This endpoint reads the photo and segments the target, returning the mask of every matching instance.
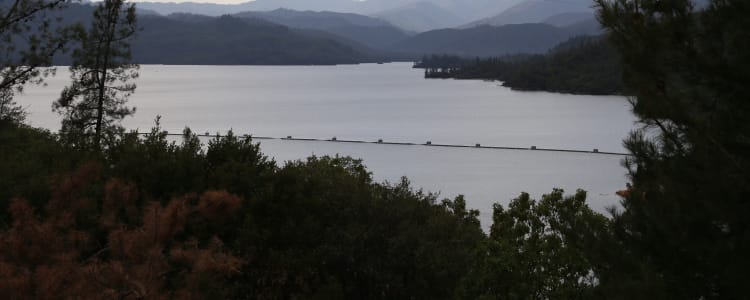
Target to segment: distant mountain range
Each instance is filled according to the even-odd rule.
[[[329,11],[353,13],[372,16],[380,16],[396,24],[403,24],[403,29],[417,32],[456,26],[478,19],[491,16],[501,12],[510,6],[525,0],[368,0],[364,1],[356,0],[258,0],[237,4],[187,3],[155,2],[137,2],[140,8],[164,15],[175,13],[186,13],[216,16],[252,11],[269,11],[281,8],[302,11],[310,10],[319,11]]]
[[[270,64],[274,65],[299,64],[331,64],[354,63],[377,60],[350,46],[332,39],[298,32],[287,27],[256,19],[250,20],[230,16],[214,17],[204,20],[180,20],[157,16],[143,16],[139,21],[143,29],[133,44],[134,60],[140,63],[161,64]]]
[[[277,9],[272,11],[256,12],[245,12],[232,15],[241,18],[257,18],[292,28],[324,31],[355,42],[370,48],[382,50],[389,49],[395,42],[406,39],[410,36],[403,30],[383,20],[361,15],[349,13],[302,11],[283,9]]]
[[[290,12],[296,11],[305,13],[316,12],[326,14],[350,14],[344,19],[362,18],[379,19],[381,23],[389,23],[405,32],[418,33],[433,30],[459,27],[468,28],[484,25],[500,26],[510,24],[537,23],[546,23],[557,26],[566,26],[593,15],[593,0],[364,0],[256,0],[238,4],[139,2],[138,7],[148,12],[166,15],[177,13],[184,13],[211,16],[246,14],[250,12],[265,13],[257,17],[267,18],[272,17],[271,21],[294,28],[304,26],[327,27],[315,29],[333,31],[333,24],[321,25],[314,25],[310,16],[300,16]],[[349,33],[339,32],[341,36],[352,37],[354,32],[363,33],[369,32],[355,30]],[[365,45],[382,47],[382,43],[371,43],[367,41]],[[371,28],[374,26],[354,23],[362,28]],[[308,18],[303,24],[298,24],[299,18]],[[359,38],[358,42],[366,42]]]
[[[407,31],[419,32],[423,32],[435,29],[449,28],[461,25],[467,21],[467,19],[435,4],[424,1],[412,3],[402,6],[377,13],[376,16],[393,24]]]
[[[511,24],[500,26],[485,25],[463,29],[447,29],[425,32],[398,43],[394,48],[404,52],[428,54],[447,54],[468,57],[487,57],[523,53],[543,53],[558,44],[574,36],[600,33],[599,24],[595,21],[583,20],[564,27],[557,27],[552,25],[539,23],[517,24]]]
[[[543,20],[542,23],[548,24],[559,27],[564,27],[573,25],[577,23],[586,22],[591,20],[595,20],[595,16],[593,12],[567,12],[554,15]]]
[[[246,18],[234,16],[213,17],[187,14],[178,14],[167,16],[155,15],[147,13],[139,13],[138,24],[142,29],[131,44],[134,62],[146,64],[242,64],[299,65],[322,64],[347,64],[391,60],[397,58],[385,51],[376,51],[358,43],[327,32],[292,28],[257,18]],[[72,4],[66,9],[58,12],[58,16],[67,23],[81,22],[85,25],[90,23],[94,7],[86,4]],[[70,64],[69,58],[64,56],[55,57],[55,64]]]
[[[152,10],[164,15],[180,12],[217,16],[225,14],[232,14],[244,11],[265,11],[283,8],[298,10],[306,10],[348,12],[371,15],[378,12],[392,9],[418,2],[428,2],[452,11],[456,14],[469,19],[475,19],[490,16],[524,0],[403,0],[313,0],[257,0],[234,4],[223,4],[192,2],[184,2],[180,3],[159,1],[145,2],[137,2],[142,8]]]
[[[141,8],[151,10],[163,15],[175,13],[184,13],[197,14],[211,16],[219,16],[227,14],[233,14],[246,11],[267,11],[281,8],[285,8],[297,10],[326,10],[344,12],[353,12],[357,1],[351,0],[317,0],[313,1],[305,0],[257,0],[236,4],[221,4],[209,3],[187,2],[178,3],[172,2],[138,2],[137,5]]]
[[[467,57],[488,57],[519,53],[542,53],[572,36],[587,34],[598,34],[601,30],[593,16],[582,13],[563,13],[545,18],[544,23],[524,24],[510,24],[499,26],[484,25],[470,28],[433,30],[415,34],[401,29],[381,17],[373,17],[350,13],[319,11],[298,11],[286,9],[243,12],[219,17],[184,13],[175,13],[165,16],[144,9],[139,4],[139,24],[142,28],[132,46],[135,62],[154,64],[340,64],[418,59],[424,54],[449,54]],[[94,7],[85,3],[63,11],[60,17],[68,22],[81,22],[88,25]],[[436,5],[413,2],[414,8],[427,12],[422,5],[438,9]],[[69,63],[64,57],[60,57],[55,63]],[[453,19],[453,24],[458,24],[458,19]]]
[[[462,27],[467,28],[474,27],[480,25],[488,25],[499,26],[509,24],[536,23],[540,23],[553,16],[569,13],[589,13],[593,15],[593,6],[594,4],[592,0],[526,0],[507,9],[496,15],[472,22]]]
[[[270,11],[282,8],[300,11],[325,11],[342,12],[379,17],[396,25],[407,31],[421,32],[452,27],[468,28],[483,25],[499,26],[509,24],[538,23],[547,23],[545,20],[557,15],[593,14],[594,0],[255,0],[238,4],[186,3],[160,2],[138,2],[139,8],[164,15],[175,13],[187,13],[216,16],[252,11]],[[699,8],[705,7],[711,0],[690,0]],[[548,24],[559,26],[554,19]]]

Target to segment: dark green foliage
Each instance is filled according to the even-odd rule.
[[[612,220],[594,212],[585,203],[585,191],[565,198],[561,189],[532,201],[527,193],[512,201],[507,209],[496,204],[490,236],[483,234],[477,220],[478,211],[467,210],[463,197],[438,203],[434,195],[412,190],[404,178],[398,185],[376,183],[360,161],[341,157],[309,158],[279,166],[261,153],[250,137],[217,137],[206,144],[186,128],[181,144],[171,141],[158,125],[148,134],[109,131],[102,139],[103,148],[83,149],[71,146],[70,135],[61,136],[8,121],[0,121],[0,228],[10,228],[7,216],[11,198],[26,198],[36,210],[52,214],[56,208],[76,207],[76,216],[63,214],[59,224],[75,224],[74,228],[44,232],[54,235],[86,231],[97,246],[63,254],[71,266],[78,266],[100,252],[95,251],[111,237],[95,225],[108,218],[124,222],[116,228],[138,238],[152,241],[138,227],[159,212],[191,220],[169,239],[191,238],[184,248],[230,251],[240,259],[230,264],[237,272],[222,273],[221,276],[195,277],[190,288],[217,299],[745,299],[750,292],[750,2],[715,0],[702,12],[695,12],[688,1],[600,0],[600,18],[620,54],[613,56],[606,44],[597,39],[575,40],[544,56],[518,57],[466,63],[449,56],[425,58],[424,67],[528,78],[520,83],[560,90],[560,86],[594,91],[612,79],[596,72],[616,58],[621,59],[625,81],[636,113],[647,128],[633,133],[624,143],[633,155],[625,160],[633,186],[622,192],[624,211],[614,211]],[[158,202],[153,202],[150,215],[131,214],[154,201],[166,202],[181,195],[183,200],[162,211]],[[218,19],[228,33],[237,30],[235,18]],[[12,234],[15,246],[27,244],[22,234]],[[167,273],[167,283],[191,272]],[[15,214],[33,211],[17,201]],[[197,267],[211,268],[214,261],[192,264]],[[25,213],[33,225],[34,213]],[[154,257],[164,258],[158,247]]]
[[[563,93],[605,95],[625,93],[620,77],[621,71],[616,52],[607,41],[595,37],[578,37],[559,45],[547,55],[531,57],[524,61],[512,61],[504,72],[501,66],[497,79],[502,80],[504,85],[520,90],[540,90]]]
[[[602,241],[609,241],[609,220],[604,216],[594,212],[585,204],[586,193],[580,190],[573,196],[563,197],[563,191],[558,189],[543,197],[539,202],[532,200],[526,192],[511,202],[506,210],[499,204],[495,205],[490,236],[477,251],[479,258],[470,275],[463,279],[461,298],[468,299],[577,299],[590,297],[598,283],[601,271],[597,266],[594,253],[601,250]]]
[[[626,84],[633,93],[634,112],[649,129],[633,133],[624,145],[634,154],[625,164],[630,170],[633,186],[623,204],[625,209],[614,218],[620,243],[627,247],[620,259],[636,264],[622,266],[611,273],[617,278],[602,286],[625,299],[632,293],[640,293],[630,298],[691,299],[742,299],[749,295],[750,269],[750,206],[747,197],[750,187],[750,54],[747,50],[750,45],[750,1],[713,0],[705,10],[695,11],[690,1],[617,0],[613,1],[597,1],[600,7],[600,20],[610,32],[611,39],[621,53]]]
[[[211,188],[215,189],[220,188],[239,195],[254,195],[261,187],[263,182],[261,176],[274,169],[274,162],[269,160],[261,154],[258,144],[254,144],[249,136],[240,137],[236,136],[230,131],[226,136],[211,140],[208,144],[206,155],[206,166],[207,188]],[[186,131],[186,136],[190,133]]]
[[[21,106],[13,100],[14,90],[0,90],[0,121],[6,121],[20,124],[24,122],[26,118],[27,114],[23,107]]]
[[[195,236],[200,244],[209,244],[215,236],[226,242],[226,247],[248,263],[240,275],[206,282],[204,292],[222,298],[362,298],[366,299],[401,298],[450,298],[460,281],[474,263],[476,246],[485,238],[477,220],[478,212],[468,210],[462,197],[438,203],[433,195],[413,191],[405,180],[394,186],[375,183],[361,162],[348,158],[315,157],[278,167],[259,152],[258,146],[248,137],[227,136],[213,139],[204,145],[187,129],[181,143],[170,142],[158,126],[144,136],[133,133],[113,134],[99,154],[67,147],[53,135],[32,128],[4,126],[0,131],[2,140],[0,174],[4,215],[11,197],[28,197],[38,209],[44,207],[50,197],[50,184],[57,176],[75,170],[82,164],[99,167],[85,190],[77,190],[76,194],[91,202],[79,223],[94,228],[99,216],[97,212],[107,193],[117,193],[120,188],[139,208],[151,201],[167,201],[183,195],[196,195],[208,190],[225,190],[244,198],[239,215],[211,221],[195,215],[183,236]],[[123,211],[120,219],[134,227],[142,221]],[[122,184],[110,186],[113,178]],[[189,201],[197,201],[197,196],[188,196]]]
[[[414,64],[413,68],[421,68],[426,69],[426,72],[430,70],[439,70],[450,73],[450,71],[445,70],[457,69],[465,66],[466,65],[470,64],[470,60],[457,56],[444,54],[440,55],[432,54],[431,56],[423,55],[422,59]]]
[[[425,76],[429,78],[489,79],[502,81],[504,86],[517,90],[544,91],[564,93],[601,95],[624,94],[625,92],[620,76],[621,68],[616,50],[604,39],[600,37],[576,37],[559,45],[544,55],[518,55],[487,59],[461,59],[457,57],[443,56],[426,57],[417,67],[427,68]]]
[[[245,277],[254,278],[239,289],[240,295],[255,295],[260,298],[272,297],[298,298],[343,296],[343,299],[384,299],[405,298],[436,299],[449,297],[472,261],[473,248],[483,237],[474,211],[467,211],[463,198],[436,204],[433,196],[411,191],[406,180],[395,186],[376,185],[360,162],[346,158],[313,157],[304,162],[293,162],[280,169],[270,187],[261,198],[253,202],[238,240],[238,248],[255,259],[247,267]]]
[[[273,171],[275,164],[260,153],[258,145],[253,143],[250,137],[237,137],[230,132],[227,136],[211,140],[204,148],[197,136],[186,128],[181,143],[167,141],[166,133],[159,128],[158,124],[150,133],[143,136],[133,132],[125,134],[107,146],[105,154],[110,162],[112,176],[134,182],[146,196],[158,199],[167,199],[187,193],[209,190],[225,190],[238,195],[252,197],[261,185],[263,176]]]
[[[0,121],[0,224],[4,223],[7,214],[6,210],[10,201],[14,197],[23,196],[33,204],[40,205],[46,202],[50,196],[50,175],[67,170],[75,165],[80,157],[76,155],[65,155],[66,159],[60,159],[69,149],[60,144],[55,136],[47,131],[37,129],[7,121]]]
[[[168,141],[165,134],[157,128],[143,138],[135,133],[128,133],[107,148],[106,154],[109,159],[118,163],[112,165],[112,171],[114,175],[132,182],[149,196],[158,199],[167,199],[190,192],[196,192],[206,184],[203,175],[207,165],[203,159],[204,151],[194,136],[189,133],[181,145]]]

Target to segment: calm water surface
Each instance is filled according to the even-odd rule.
[[[487,81],[424,80],[421,71],[412,69],[410,63],[374,65],[319,66],[142,66],[137,90],[129,103],[137,108],[137,114],[122,123],[129,129],[148,130],[156,116],[161,115],[164,129],[178,133],[187,125],[197,132],[225,132],[231,128],[237,133],[257,136],[355,139],[454,144],[558,148],[623,152],[621,140],[634,126],[634,118],[624,97],[581,96],[536,92],[516,92]],[[590,205],[599,211],[618,202],[614,192],[625,185],[625,170],[619,165],[621,157],[615,156],[529,151],[451,148],[263,140],[261,146],[264,152],[278,161],[295,160],[311,155],[340,154],[363,158],[376,180],[396,182],[401,176],[408,176],[415,186],[440,193],[445,198],[464,193],[471,207],[481,210],[484,228],[490,225],[492,202],[506,203],[524,190],[536,198],[557,186],[571,192],[578,188],[588,189]],[[54,130],[59,129],[59,117],[51,112],[51,104],[69,80],[67,70],[59,67],[58,76],[48,80],[48,87],[31,87],[17,100],[31,112],[30,121],[33,125]]]

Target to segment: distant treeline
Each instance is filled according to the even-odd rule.
[[[415,63],[415,68],[425,68],[425,78],[487,79],[500,80],[506,86],[516,90],[557,92],[564,93],[602,95],[625,94],[621,76],[621,67],[617,53],[614,48],[601,37],[580,36],[562,43],[544,55],[515,55],[484,59],[479,58],[471,59],[447,55],[424,56],[420,62]]]

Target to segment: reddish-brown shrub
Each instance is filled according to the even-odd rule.
[[[22,199],[14,199],[8,207],[12,221],[8,228],[0,231],[0,295],[9,299],[63,299],[67,298],[86,299],[151,299],[200,298],[199,281],[208,277],[229,275],[239,272],[243,261],[226,252],[218,238],[214,238],[204,247],[193,238],[182,236],[190,221],[190,214],[200,214],[209,219],[217,219],[237,211],[241,204],[240,198],[222,191],[210,191],[203,194],[197,205],[191,205],[188,196],[171,200],[164,205],[157,202],[148,203],[139,209],[137,205],[137,188],[132,184],[115,179],[109,180],[103,187],[104,195],[99,208],[95,199],[88,199],[84,191],[95,188],[100,178],[99,165],[91,163],[84,165],[73,173],[55,178],[52,182],[52,196],[45,210],[45,217],[40,217],[29,203]],[[86,228],[77,221],[82,212],[89,213],[98,208],[99,228]],[[123,211],[125,219],[140,220],[140,226],[122,221]],[[104,243],[94,240],[103,233],[106,238]]]
[[[210,220],[215,220],[237,212],[241,206],[241,198],[225,191],[207,191],[201,195],[197,208],[197,212]]]

